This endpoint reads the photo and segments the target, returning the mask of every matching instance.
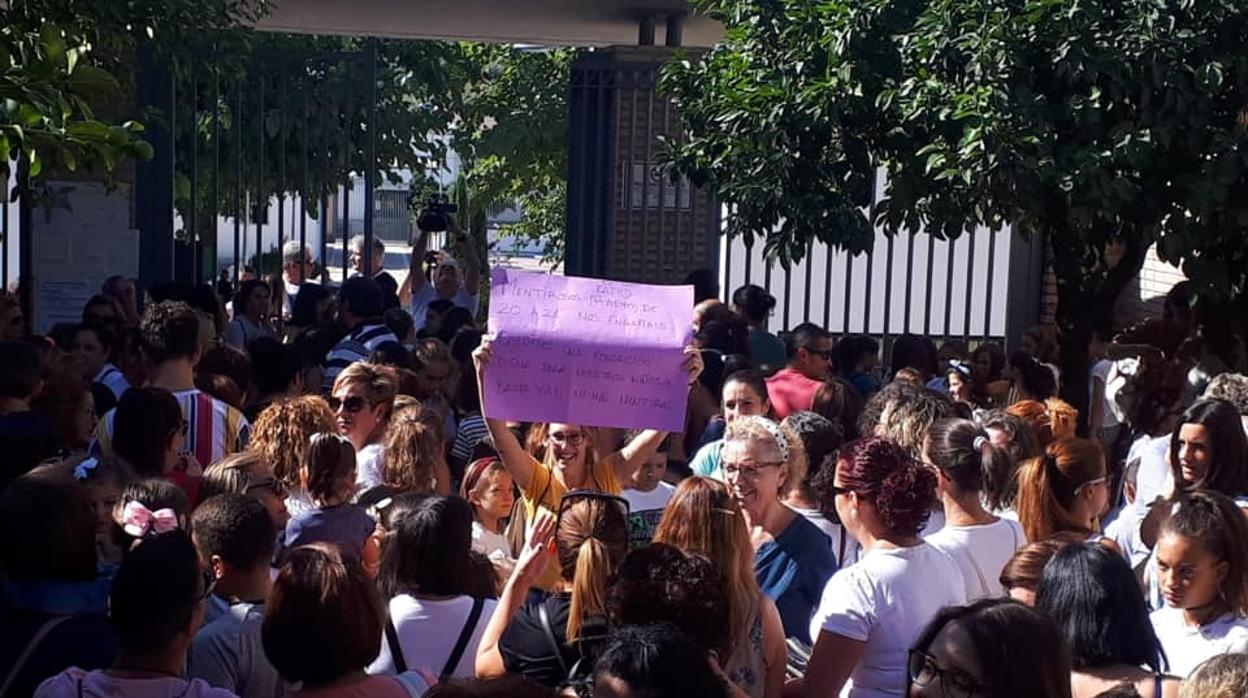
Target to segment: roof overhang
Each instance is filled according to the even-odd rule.
[[[257,26],[265,31],[329,35],[374,36],[388,38],[457,40],[521,44],[583,46],[638,45],[641,25],[647,17],[656,25],[654,41],[660,45],[666,43],[666,24],[669,17],[681,18],[681,46],[710,47],[722,37],[723,28],[716,20],[692,13],[686,0],[481,0],[280,0]]]

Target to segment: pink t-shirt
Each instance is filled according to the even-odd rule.
[[[777,419],[783,419],[795,412],[808,410],[812,407],[815,394],[822,384],[820,381],[808,377],[795,369],[785,367],[766,380],[769,402]]]
[[[236,698],[235,694],[227,690],[213,687],[203,680],[168,677],[140,678],[114,678],[99,670],[90,672],[74,667],[44,681],[34,692],[35,698],[142,698]]]

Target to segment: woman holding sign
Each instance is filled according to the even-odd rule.
[[[636,471],[660,446],[668,433],[654,430],[643,430],[620,450],[601,458],[596,457],[589,427],[564,423],[535,424],[534,429],[545,432],[543,460],[534,459],[502,420],[490,417],[485,397],[486,373],[493,355],[493,341],[487,337],[473,354],[486,424],[501,460],[521,490],[527,521],[535,521],[539,512],[557,513],[563,496],[569,491],[586,489],[619,496],[623,490],[621,483],[628,483]],[[702,358],[696,348],[686,346],[684,367],[690,387],[696,382],[703,368]],[[548,565],[536,586],[547,591],[556,590],[559,584],[558,565]]]

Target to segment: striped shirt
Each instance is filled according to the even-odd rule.
[[[131,387],[121,371],[113,363],[106,362],[93,380],[93,383],[101,384],[109,390],[118,401],[124,393]]]
[[[241,451],[247,446],[252,426],[240,411],[196,388],[172,393],[180,407],[187,426],[184,435],[183,452],[191,454],[204,469],[228,455]],[[100,455],[111,455],[115,409],[106,413],[97,426],[91,452]]]
[[[342,339],[329,353],[326,358],[326,367],[322,387],[325,392],[332,391],[335,379],[342,370],[353,363],[366,360],[371,353],[380,345],[386,342],[399,342],[394,334],[383,324],[359,325]]]

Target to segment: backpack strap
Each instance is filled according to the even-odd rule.
[[[569,669],[562,655],[562,646],[557,639],[554,633],[547,609],[546,600],[539,604],[538,612],[539,620],[556,659],[565,677],[569,674]]]
[[[440,674],[441,680],[451,677],[461,658],[478,624],[484,605],[484,598],[474,598],[472,608],[455,644]]]
[[[395,626],[387,611],[387,616],[385,624],[385,634],[387,643],[397,675],[407,672],[407,667]]]
[[[62,623],[68,620],[72,616],[64,615],[58,615],[50,618],[41,625],[32,636],[14,663],[0,688],[0,696],[9,695],[9,690],[35,651],[50,632]]]

